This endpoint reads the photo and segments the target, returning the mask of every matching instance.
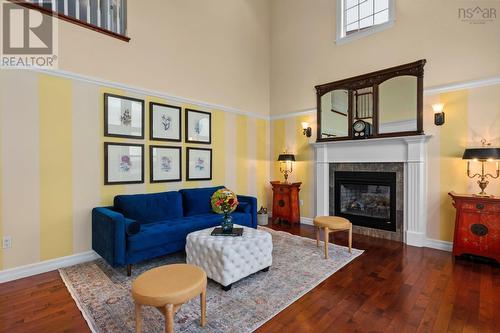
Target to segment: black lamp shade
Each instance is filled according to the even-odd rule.
[[[495,160],[499,160],[500,158],[500,148],[489,147],[485,147],[483,148],[471,148],[465,149],[462,159],[471,160],[469,159],[486,160],[491,159]]]
[[[278,158],[278,161],[295,161],[295,156],[292,154],[280,154]]]

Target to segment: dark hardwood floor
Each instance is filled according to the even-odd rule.
[[[500,332],[500,268],[495,265],[460,259],[454,260],[450,253],[424,248],[417,248],[390,241],[354,235],[353,247],[365,250],[364,254],[326,280],[261,327],[257,332],[451,332]],[[0,332],[89,332],[87,325],[56,271],[0,284]],[[294,227],[271,226],[274,228],[313,238],[313,228],[308,226]],[[335,243],[346,245],[346,236],[337,232],[333,238]]]

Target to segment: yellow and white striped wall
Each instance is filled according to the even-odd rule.
[[[479,145],[483,137],[495,146],[500,146],[500,79],[490,81],[465,83],[454,86],[426,90],[424,100],[424,129],[426,134],[432,135],[428,147],[428,223],[427,230],[428,246],[449,249],[453,236],[455,212],[447,192],[454,191],[460,193],[474,193],[479,191],[476,182],[466,177],[466,162],[461,159],[465,147]],[[302,222],[309,223],[314,216],[314,149],[309,143],[315,142],[315,131],[316,115],[315,110],[277,117],[271,120],[271,178],[281,179],[277,157],[284,150],[297,154],[297,162],[290,177],[291,181],[302,181],[300,196],[303,201],[301,208]],[[434,126],[432,106],[436,103],[443,103],[447,122],[442,126]],[[308,139],[302,134],[301,121],[308,121],[313,128],[313,137]],[[486,191],[495,195],[500,195],[500,179],[491,181]],[[490,172],[494,172],[495,164],[491,162],[488,166]],[[481,165],[477,163],[471,166],[477,170]]]
[[[271,177],[275,180],[283,180],[283,174],[281,174],[279,164],[276,160],[279,154],[286,151],[296,155],[296,161],[293,165],[293,171],[289,177],[289,181],[294,182],[302,182],[299,194],[301,202],[300,207],[301,223],[312,224],[312,219],[315,207],[314,200],[314,174],[315,170],[314,157],[314,149],[310,144],[315,141],[315,137],[307,138],[302,132],[302,122],[308,122],[315,132],[316,115],[315,112],[306,112],[297,115],[281,117],[271,121],[271,139],[270,148],[271,154],[270,158],[271,162]],[[272,197],[269,195],[268,207],[272,208]]]
[[[429,238],[449,242],[453,240],[455,212],[448,194],[451,190],[460,193],[476,193],[480,190],[475,180],[468,179],[466,175],[467,162],[461,159],[464,149],[471,146],[480,146],[483,138],[495,146],[500,146],[500,83],[485,86],[451,91],[425,96],[425,110],[430,118],[426,123],[426,132],[434,136],[429,143],[428,190],[428,219],[427,234]],[[434,126],[432,122],[433,115],[431,105],[435,103],[443,103],[446,119],[446,123],[442,126]],[[496,195],[500,195],[500,179],[491,180],[486,192]],[[480,171],[480,162],[470,164],[475,172]],[[496,163],[488,163],[486,166],[488,171],[493,172]]]
[[[277,156],[285,150],[296,154],[296,161],[290,180],[303,182],[300,193],[302,222],[309,223],[314,216],[314,152],[311,145],[316,138],[307,138],[302,134],[301,121],[309,122],[315,131],[316,116],[314,111],[294,113],[277,117],[259,117],[221,106],[194,101],[63,72],[23,71],[5,70],[0,72],[0,236],[12,235],[12,248],[0,251],[0,281],[44,271],[93,257],[90,251],[91,237],[90,212],[92,207],[110,204],[115,194],[154,192],[191,187],[224,184],[238,193],[258,196],[259,205],[271,207],[269,180],[281,180]],[[495,145],[500,145],[500,79],[478,83],[467,83],[445,88],[427,89],[424,101],[424,132],[433,135],[429,143],[428,184],[428,219],[427,234],[429,246],[447,248],[453,238],[454,212],[447,194],[450,191],[472,193],[477,191],[475,181],[467,179],[465,173],[466,163],[460,159],[465,147],[478,144],[483,137]],[[148,107],[149,100],[212,112],[213,181],[149,184],[148,145],[152,143],[148,139],[149,114]],[[146,138],[142,140],[107,138],[103,137],[103,95],[105,91],[145,99]],[[145,143],[145,184],[103,186],[103,141],[117,142],[121,141]],[[434,126],[431,105],[438,102],[445,104],[446,122],[444,126]],[[487,189],[490,193],[500,195],[500,181],[493,180]],[[183,170],[185,167],[185,143],[177,143],[183,147]]]
[[[225,185],[237,193],[257,196],[260,205],[266,206],[269,176],[269,120],[194,101],[185,101],[155,93],[92,80],[59,72],[53,74],[29,70],[2,70],[0,75],[0,237],[9,234],[12,238],[12,248],[0,250],[0,271],[87,252],[91,249],[91,208],[110,204],[116,194],[156,192],[211,185]],[[149,140],[149,101],[188,107],[212,113],[212,142],[211,146],[180,143],[165,143]],[[205,181],[149,184],[149,144],[183,146],[183,178],[185,179],[185,147],[211,147],[213,151],[213,181]],[[107,92],[145,99],[145,140],[140,140],[103,137],[103,94]],[[129,142],[145,144],[144,184],[104,186],[103,143],[105,142]]]

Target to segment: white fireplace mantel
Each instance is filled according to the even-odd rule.
[[[329,163],[373,163],[396,162],[404,163],[404,240],[406,244],[423,247],[426,241],[427,209],[427,143],[431,136],[427,135],[381,138],[360,140],[335,141],[314,143],[316,168],[316,215],[329,215]]]

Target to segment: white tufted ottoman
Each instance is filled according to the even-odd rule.
[[[205,229],[188,234],[186,244],[186,259],[187,263],[196,265],[203,268],[209,278],[221,284],[226,291],[230,289],[233,283],[243,278],[260,270],[267,271],[272,264],[272,251],[273,247],[271,234],[265,231],[244,227],[244,231],[242,236],[235,237],[225,236],[211,236],[212,228]],[[238,225],[233,225],[236,227],[243,227]]]

